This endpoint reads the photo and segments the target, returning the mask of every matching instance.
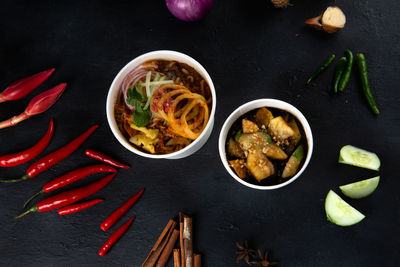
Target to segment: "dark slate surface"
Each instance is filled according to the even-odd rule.
[[[235,264],[235,241],[251,240],[254,246],[271,249],[273,258],[280,261],[280,266],[398,266],[400,203],[398,168],[400,127],[398,93],[400,87],[398,8],[398,0],[376,1],[293,1],[294,5],[286,10],[275,10],[267,0],[237,1],[218,1],[205,19],[192,23],[180,22],[168,12],[163,1],[4,1],[0,8],[0,83],[2,88],[14,80],[51,67],[58,68],[52,77],[29,97],[16,102],[0,104],[0,119],[5,119],[23,110],[31,97],[60,82],[68,82],[67,90],[57,104],[50,110],[15,127],[0,131],[0,154],[11,153],[30,146],[43,134],[51,117],[55,118],[56,128],[55,136],[45,153],[53,151],[96,122],[102,125],[86,144],[67,159],[34,179],[17,184],[1,184],[0,189],[0,266],[140,266],[168,219],[183,211],[194,216],[195,250],[203,254],[204,266],[244,266]],[[157,49],[171,49],[186,53],[203,64],[213,79],[217,91],[218,103],[213,134],[206,145],[196,155],[180,160],[151,160],[138,157],[121,147],[110,131],[105,118],[105,101],[109,85],[121,67],[140,54]],[[299,108],[308,119],[314,134],[315,150],[309,167],[299,180],[282,189],[270,192],[253,190],[240,185],[229,176],[220,162],[217,147],[218,134],[225,119],[238,106],[248,101],[267,97],[285,100]],[[98,149],[132,165],[132,170],[122,170],[115,181],[95,195],[107,199],[101,204],[78,214],[61,217],[55,212],[32,214],[16,221],[11,218],[19,213],[24,200],[55,176],[95,162],[82,154],[87,147]],[[377,152],[382,160],[381,184],[375,193],[366,199],[349,202],[368,216],[360,224],[345,229],[326,222],[323,205],[325,196],[329,189],[338,190],[339,185],[376,175],[370,171],[337,164],[338,150],[344,144],[352,144]],[[346,48],[365,53],[368,61],[371,84],[382,114],[378,119],[372,115],[363,97],[358,80],[354,74],[346,91],[336,97],[331,94],[332,67],[309,87],[303,86],[308,75],[333,52],[341,56]],[[108,214],[142,187],[146,187],[146,194],[127,216],[138,215],[130,230],[106,257],[100,258],[96,253],[109,234],[99,230],[99,225]],[[328,36],[304,27],[303,20],[316,15],[328,5],[341,5],[349,20],[343,32]],[[29,163],[1,171],[1,177],[13,177],[24,173]],[[93,176],[70,187],[77,187],[100,177]]]

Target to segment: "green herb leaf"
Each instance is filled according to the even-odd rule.
[[[141,87],[136,84],[135,87],[135,92],[134,90],[133,95],[132,97],[141,101],[144,101],[145,99],[145,97],[142,92]]]
[[[138,100],[133,98],[129,98],[128,97],[127,102],[130,106],[131,106],[136,108],[137,110],[139,106],[140,109],[142,109],[141,106],[141,102]]]
[[[142,102],[145,100],[145,97],[140,91],[135,84],[135,90],[131,89],[133,88],[128,88],[127,93],[127,103],[132,106],[135,107],[136,107]]]
[[[300,144],[294,152],[293,152],[292,156],[298,160],[301,161],[303,159],[304,155],[304,149],[302,143],[301,146]]]
[[[143,110],[141,106],[140,108],[136,108],[136,109],[133,114],[133,120],[134,124],[138,127],[142,127],[146,126],[150,122],[151,116],[151,112],[148,110]]]
[[[132,98],[133,94],[133,92],[132,88],[128,88],[127,92],[127,96],[128,98]]]

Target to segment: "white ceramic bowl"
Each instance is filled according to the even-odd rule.
[[[255,189],[266,190],[281,188],[289,184],[295,180],[303,173],[310,161],[313,150],[313,138],[310,126],[303,114],[299,110],[289,103],[280,100],[272,99],[259,99],[247,103],[237,108],[226,120],[221,130],[219,138],[219,151],[220,157],[224,166],[228,172],[234,179],[242,184]],[[297,174],[285,182],[275,185],[267,186],[251,184],[239,178],[229,165],[226,155],[226,141],[228,133],[234,122],[238,120],[243,115],[251,111],[263,107],[269,107],[283,110],[288,112],[296,117],[302,125],[307,139],[308,147],[306,158],[302,167],[297,173]]]
[[[189,156],[201,148],[207,141],[212,131],[214,122],[214,118],[216,107],[216,95],[213,83],[209,75],[202,65],[192,58],[180,52],[165,50],[158,50],[160,51],[155,51],[144,54],[132,60],[124,67],[121,70],[114,79],[110,87],[107,98],[106,109],[108,123],[114,135],[117,139],[125,148],[134,153],[147,158],[166,159],[177,159]],[[125,76],[135,67],[149,60],[154,60],[157,59],[172,60],[187,64],[195,69],[207,82],[210,88],[212,96],[212,107],[209,120],[205,128],[198,138],[189,145],[178,151],[168,154],[155,155],[153,154],[143,152],[135,148],[123,135],[120,131],[115,120],[114,111],[114,106],[119,93],[121,84]]]

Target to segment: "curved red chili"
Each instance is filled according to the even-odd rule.
[[[98,160],[109,164],[120,168],[130,168],[130,166],[119,162],[104,154],[91,149],[86,149],[85,154],[88,156]]]
[[[122,236],[129,228],[133,221],[134,221],[135,217],[132,217],[124,224],[120,227],[112,234],[110,236],[107,240],[103,245],[100,250],[99,249],[98,255],[103,256],[107,254],[107,253],[111,248]]]
[[[15,217],[15,219],[22,217],[29,213],[34,212],[43,212],[52,210],[67,206],[93,194],[97,192],[106,186],[114,177],[117,173],[114,173],[103,178],[93,183],[83,187],[71,190],[52,196],[40,201],[34,206],[28,210],[21,214]]]
[[[66,174],[56,178],[51,181],[47,183],[43,186],[43,192],[47,193],[65,186],[85,177],[92,174],[96,173],[105,172],[109,172],[116,173],[117,171],[114,167],[104,164],[99,164],[97,165],[93,165],[81,168],[70,172]]]
[[[0,157],[0,166],[3,167],[13,167],[22,164],[31,160],[40,154],[48,145],[53,135],[54,131],[54,123],[52,118],[49,123],[49,126],[47,131],[43,137],[33,146],[30,148],[23,151],[12,154],[6,155]]]
[[[0,95],[0,103],[2,102],[19,99],[27,95],[35,89],[46,80],[47,80],[50,75],[56,70],[53,68],[33,75],[19,80],[9,85]]]
[[[32,178],[43,172],[53,166],[67,157],[79,147],[98,127],[98,125],[95,125],[66,145],[53,152],[42,158],[33,163],[27,170],[25,175],[18,179],[6,180],[0,180],[0,182],[17,182],[25,180],[29,178]]]
[[[136,202],[141,196],[143,194],[144,190],[143,188],[142,190],[131,198],[125,203],[120,207],[117,209],[110,215],[106,218],[100,226],[100,228],[104,231],[106,231],[111,227],[128,211]]]
[[[104,164],[100,164],[96,165],[93,165],[81,168],[67,173],[54,179],[43,186],[41,190],[28,199],[24,204],[24,208],[32,199],[40,194],[44,193],[48,193],[55,190],[63,187],[81,179],[95,173],[106,172],[110,172],[115,173],[118,171],[114,167]]]
[[[58,214],[61,215],[65,215],[74,213],[86,209],[103,201],[105,200],[103,199],[95,199],[93,200],[71,205],[58,209]]]

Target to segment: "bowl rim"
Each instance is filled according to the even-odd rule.
[[[187,153],[188,154],[182,157],[186,157],[196,152],[196,144],[200,142],[207,134],[211,127],[213,127],[213,122],[216,110],[216,91],[212,79],[204,67],[195,59],[181,52],[170,50],[155,50],[139,55],[127,63],[118,73],[113,80],[109,88],[106,101],[106,113],[108,124],[113,134],[120,144],[130,151],[136,154],[147,158],[160,159],[178,158],[183,154]],[[120,79],[136,66],[151,59],[160,59],[173,60],[187,64],[198,72],[207,82],[210,88],[212,99],[212,105],[209,120],[202,132],[191,144],[175,152],[167,154],[152,154],[141,151],[129,143],[119,130],[115,120],[114,111],[114,106],[115,102],[113,96],[115,91],[119,90],[120,84]],[[194,150],[192,153],[188,152],[192,149]]]
[[[234,110],[225,121],[220,132],[218,143],[220,158],[225,168],[232,177],[238,182],[250,188],[261,190],[271,190],[281,188],[295,181],[305,170],[310,162],[313,151],[313,137],[310,125],[304,115],[295,107],[289,103],[281,100],[270,98],[264,98],[260,99],[257,99],[243,104]],[[262,107],[271,107],[287,111],[296,117],[301,123],[307,139],[308,149],[306,158],[300,170],[293,177],[282,183],[274,185],[256,185],[245,181],[237,176],[229,166],[226,155],[226,141],[228,133],[234,122],[241,116],[253,110]],[[242,114],[236,118],[235,118],[238,114]],[[246,112],[242,112],[245,108]]]

